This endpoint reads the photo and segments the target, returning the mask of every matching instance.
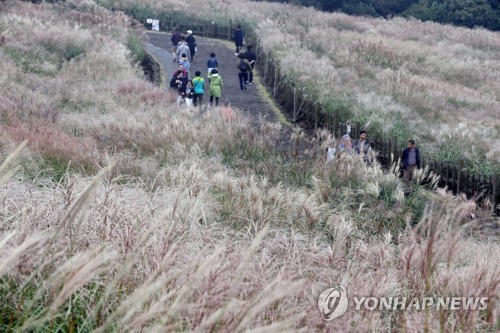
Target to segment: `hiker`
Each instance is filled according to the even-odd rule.
[[[360,135],[359,139],[355,140],[354,144],[353,145],[354,152],[362,157],[362,158],[365,162],[370,163],[371,161],[369,154],[371,146],[371,142],[367,140],[367,133],[365,130],[361,130],[363,131],[360,131]]]
[[[193,83],[194,91],[193,103],[195,107],[198,105],[198,100],[199,102],[200,107],[201,106],[203,99],[204,92],[205,86],[205,81],[201,76],[201,75],[200,71],[196,71],[195,74],[195,78],[193,78],[192,83]]]
[[[407,148],[403,151],[402,156],[402,161],[404,173],[404,179],[411,183],[416,169],[420,169],[420,155],[419,151],[415,146],[415,142],[413,139],[409,139],[407,144]]]
[[[185,92],[184,93],[186,105],[188,109],[192,109],[191,108],[193,105],[194,93],[194,89],[193,84],[191,80],[188,80],[186,86]]]
[[[215,97],[215,106],[217,107],[219,104],[219,100],[222,95],[222,93],[223,83],[222,78],[218,73],[217,69],[213,69],[210,76],[209,75],[210,83],[210,106],[213,106],[213,101]]]
[[[170,83],[170,88],[177,90],[178,88],[178,83],[177,81],[180,74],[180,78],[182,81],[183,87],[185,87],[185,85],[187,82],[187,73],[184,69],[182,65],[179,65],[177,70],[173,73]]]
[[[176,102],[177,106],[180,106],[185,97],[185,89],[186,85],[185,81],[183,77],[183,71],[178,69],[175,73],[175,83],[177,94]]]
[[[196,47],[197,45],[195,39],[191,30],[187,30],[187,34],[186,39],[185,39],[190,50],[191,59],[189,60],[192,62],[194,58],[194,56],[196,52]]]
[[[248,73],[249,77],[248,80],[248,84],[252,84],[253,80],[253,70],[257,59],[256,55],[253,51],[253,47],[252,45],[248,45],[247,48],[247,52],[246,50],[245,55],[246,59],[249,61],[252,70]]]
[[[177,57],[176,50],[177,52],[177,47],[180,41],[182,36],[180,33],[178,28],[175,28],[172,34],[171,38],[172,46],[172,50],[173,62],[175,62],[177,61]]]
[[[325,150],[326,154],[326,159],[327,163],[329,163],[333,161],[335,157],[336,152],[336,148],[334,146],[333,140],[332,143],[327,146]]]
[[[252,69],[250,64],[243,53],[239,53],[238,58],[237,67],[239,71],[238,73],[240,88],[242,90],[246,90],[247,88],[248,77],[249,71],[250,73]]]
[[[190,63],[191,61],[191,55],[189,47],[185,39],[185,36],[182,36],[180,41],[177,47],[176,53],[177,61],[180,61],[182,54],[185,54]]]
[[[184,53],[183,52],[179,61],[179,66],[182,65],[184,69],[185,70],[187,75],[186,74],[187,79],[189,77],[190,69],[190,62],[188,59],[186,54]]]
[[[342,138],[342,142],[339,144],[338,149],[339,154],[342,153],[352,153],[352,148],[351,139],[349,135],[350,134],[345,134]]]
[[[236,47],[235,53],[236,57],[240,52],[241,54],[242,50],[244,43],[244,34],[242,30],[241,29],[241,25],[237,25],[234,35],[234,39]]]
[[[210,57],[207,62],[208,74],[208,76],[210,76],[213,69],[217,69],[218,67],[218,61],[217,61],[215,53],[211,52],[213,53],[210,53]]]
[[[186,69],[183,64],[179,64],[178,66],[178,70],[182,71],[183,77],[184,83],[183,81],[184,86],[186,85],[188,78],[188,74],[189,74]]]

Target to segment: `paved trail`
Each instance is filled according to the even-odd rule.
[[[266,120],[274,122],[277,118],[270,105],[262,97],[259,93],[257,87],[260,82],[258,78],[254,76],[254,84],[248,85],[248,89],[242,91],[239,86],[237,63],[237,58],[234,53],[234,49],[230,48],[224,43],[216,40],[195,36],[197,45],[197,51],[191,64],[190,74],[190,78],[194,77],[194,73],[199,70],[206,80],[207,74],[207,61],[211,52],[215,53],[219,63],[218,71],[222,78],[224,85],[222,97],[220,102],[229,101],[232,106],[246,111],[254,118],[261,116]],[[162,65],[165,70],[167,85],[173,73],[177,68],[177,64],[172,61],[171,49],[170,34],[153,32],[148,32],[149,42],[146,43],[146,50],[156,58]],[[204,103],[208,103],[209,96],[208,89],[208,85],[206,83],[204,99]]]

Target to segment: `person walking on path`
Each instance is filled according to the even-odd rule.
[[[176,101],[177,106],[181,106],[180,105],[185,98],[185,94],[186,82],[183,77],[183,71],[181,70],[177,70],[175,74],[176,75],[175,79],[175,83],[177,92],[177,96]]]
[[[191,59],[189,60],[192,62],[194,58],[194,56],[196,52],[196,47],[197,45],[195,39],[191,30],[188,30],[187,33],[186,39],[185,39],[190,50]]]
[[[193,83],[194,91],[193,103],[195,107],[198,105],[198,100],[199,102],[200,107],[201,106],[203,99],[204,92],[205,86],[205,81],[201,76],[201,72],[196,70],[195,74],[195,78],[193,78],[192,83]]]
[[[190,51],[189,46],[188,46],[184,36],[182,36],[180,41],[177,47],[176,55],[177,57],[177,61],[180,61],[182,54],[186,54],[187,59],[191,62],[191,55]]]
[[[179,65],[177,70],[175,70],[172,76],[170,83],[170,88],[175,89],[179,88],[178,87],[178,83],[177,80],[180,78],[182,81],[183,88],[184,88],[187,82],[188,76],[187,72],[182,65]]]
[[[249,71],[250,73],[252,69],[250,64],[248,60],[243,53],[239,53],[238,58],[237,67],[239,71],[238,73],[240,88],[242,90],[246,90],[247,88],[248,77]]]
[[[249,62],[251,66],[251,71],[247,74],[249,75],[248,82],[250,84],[252,84],[253,80],[253,70],[257,59],[256,55],[253,51],[253,47],[252,45],[248,45],[247,47],[247,51],[245,53],[245,57]]]
[[[217,61],[215,53],[211,52],[213,53],[210,53],[210,57],[207,62],[208,74],[208,76],[210,76],[213,69],[217,69],[218,67],[218,61]]]
[[[234,35],[234,39],[236,47],[235,54],[236,55],[237,55],[242,52],[243,45],[244,43],[244,33],[241,29],[241,25],[237,25]]]
[[[213,106],[213,101],[215,98],[215,106],[219,106],[219,100],[222,95],[223,81],[217,70],[218,69],[214,69],[213,68],[212,73],[209,77],[210,81],[210,106]]]
[[[180,33],[178,28],[175,28],[173,32],[171,37],[172,47],[172,52],[173,62],[175,62],[178,60],[177,57],[176,50],[177,52],[177,47],[180,41],[182,36]]]
[[[182,65],[184,70],[185,70],[187,74],[187,78],[189,78],[190,68],[190,62],[188,59],[186,54],[184,53],[183,52],[179,61],[179,66]]]
[[[367,140],[367,133],[365,130],[361,130],[363,131],[360,131],[360,135],[359,139],[355,140],[353,147],[356,154],[360,155],[365,162],[370,163],[371,159],[369,155],[369,151],[371,147],[371,142]]]
[[[193,84],[191,80],[188,80],[187,83],[185,91],[185,100],[187,108],[190,109],[193,105],[194,93],[194,89]]]
[[[420,155],[419,151],[415,146],[415,142],[413,139],[409,139],[407,144],[407,148],[403,151],[402,156],[402,161],[404,173],[404,179],[410,182],[412,181],[415,171],[420,168]]]

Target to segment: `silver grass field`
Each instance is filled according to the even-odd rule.
[[[377,162],[367,167],[359,157],[344,156],[326,164],[323,154],[330,133],[319,130],[317,136],[325,143],[314,146],[307,161],[281,157],[272,149],[285,132],[280,124],[252,122],[240,109],[228,120],[223,108],[200,112],[176,107],[173,94],[146,81],[138,61],[143,30],[121,11],[111,11],[90,0],[35,4],[10,0],[0,3],[0,318],[1,332],[484,332],[499,330],[500,254],[498,220],[469,200],[435,187],[436,179],[424,169],[408,198],[394,168],[384,171]],[[321,82],[357,104],[354,115],[389,134],[407,129],[397,127],[403,124],[419,135],[426,150],[457,145],[465,156],[485,155],[482,163],[499,163],[498,157],[500,37],[496,33],[397,19],[389,21],[322,13],[292,6],[241,1],[144,1],[153,8],[173,9],[194,16],[204,12],[210,20],[245,17],[254,21],[263,47],[276,50],[281,65],[300,83]],[[344,285],[350,294],[369,296],[488,296],[488,309],[480,311],[356,311],[352,304],[344,315],[331,321],[323,320],[317,306],[318,295],[325,289]],[[301,132],[289,137],[291,152]],[[133,2],[115,1],[115,8],[125,8]],[[317,97],[328,103],[328,93]]]

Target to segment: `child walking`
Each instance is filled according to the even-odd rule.
[[[217,70],[218,69],[213,69],[211,73],[213,73],[209,76],[210,84],[210,106],[213,106],[213,101],[215,98],[215,106],[219,106],[219,100],[222,95],[223,81]]]
[[[187,108],[189,109],[193,106],[194,90],[193,84],[191,80],[190,79],[187,83],[185,91],[185,100]]]
[[[186,72],[187,76],[188,77],[189,77],[190,69],[190,62],[187,57],[185,53],[183,53],[179,61],[179,67],[181,64]]]
[[[185,89],[186,85],[184,83],[183,71],[181,70],[177,70],[175,74],[175,86],[177,91],[177,95],[176,104],[179,106],[185,98]]]

